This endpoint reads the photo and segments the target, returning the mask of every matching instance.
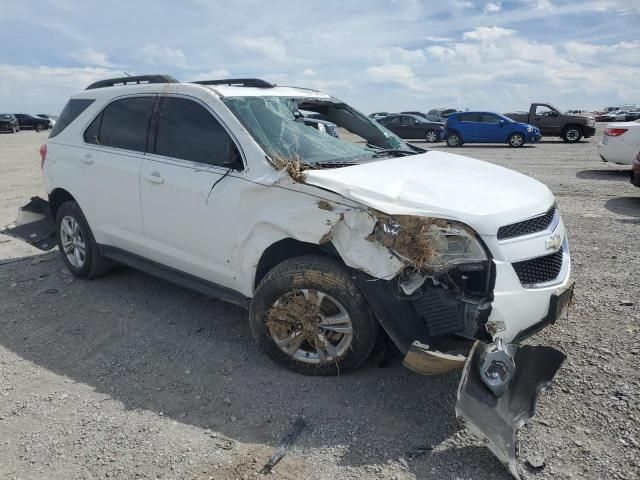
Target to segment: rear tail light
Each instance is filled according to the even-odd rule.
[[[604,134],[608,136],[619,136],[625,133],[628,129],[626,128],[607,128]]]
[[[39,151],[41,159],[41,169],[43,169],[46,158],[47,152],[47,146],[48,145],[44,144],[40,147]]]

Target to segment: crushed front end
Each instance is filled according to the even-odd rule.
[[[383,244],[408,266],[392,280],[381,280],[356,271],[355,278],[387,333],[405,355],[405,366],[420,373],[435,374],[464,367],[455,411],[473,431],[486,439],[490,448],[517,479],[518,475],[516,463],[516,431],[533,416],[538,393],[551,382],[565,358],[564,354],[551,347],[519,345],[522,341],[554,322],[566,312],[573,294],[568,243],[562,219],[555,205],[534,217],[500,227],[496,235],[478,235],[465,224],[432,218],[380,216],[370,240]]]

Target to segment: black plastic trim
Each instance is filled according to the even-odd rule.
[[[150,84],[173,83],[181,83],[176,79],[169,75],[141,75],[139,76],[135,76],[121,77],[102,80],[93,83],[86,87],[86,90],[133,84]]]
[[[153,261],[129,252],[119,248],[107,245],[99,245],[99,250],[102,255],[115,261],[126,265],[146,273],[214,298],[243,307],[248,310],[251,299],[236,291],[195,276],[185,273],[173,268]]]
[[[225,85],[243,87],[266,88],[272,88],[276,86],[275,84],[266,81],[261,79],[253,78],[238,78],[234,79],[229,79],[207,80],[195,81],[191,83],[202,85]]]

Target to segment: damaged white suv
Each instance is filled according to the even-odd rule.
[[[492,448],[515,476],[515,432],[532,414],[538,389],[552,380],[565,355],[549,347],[520,347],[518,343],[558,319],[572,297],[569,250],[563,222],[549,188],[529,177],[489,163],[438,151],[427,151],[407,143],[351,107],[327,94],[303,88],[279,87],[255,78],[181,83],[168,76],[141,76],[100,81],[71,97],[41,153],[48,200],[34,199],[8,234],[20,235],[44,249],[58,245],[67,268],[78,277],[90,279],[106,272],[114,260],[247,308],[256,342],[277,363],[305,374],[336,374],[357,367],[368,358],[383,330],[405,356],[405,365],[421,373],[438,373],[464,366],[456,412],[489,439]],[[339,139],[305,124],[301,110],[339,126]],[[58,241],[48,239],[54,225]]]

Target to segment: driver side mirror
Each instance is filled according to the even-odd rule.
[[[499,121],[499,125],[502,127],[504,127],[505,123],[505,120],[504,119],[500,119]]]
[[[550,116],[555,117],[556,117],[560,114],[556,111],[551,111],[550,114]]]
[[[242,158],[237,148],[232,143],[232,147],[227,159],[222,165],[223,167],[239,171],[244,171],[244,165],[242,161]]]

